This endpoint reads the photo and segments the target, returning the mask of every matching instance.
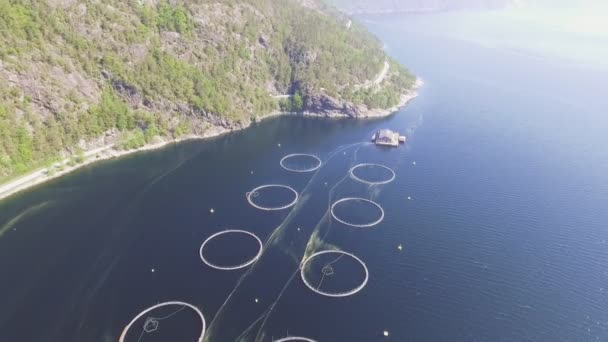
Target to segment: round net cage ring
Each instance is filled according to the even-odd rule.
[[[261,240],[254,234],[250,232],[242,230],[233,229],[229,230],[225,230],[214,234],[208,237],[202,244],[199,250],[199,254],[202,261],[208,266],[215,269],[220,270],[229,271],[241,269],[249,266],[258,260],[262,254],[263,250],[263,244]],[[204,249],[207,244],[213,239],[217,237],[226,234],[244,234],[254,238],[257,243],[259,247],[257,254],[252,258],[241,264],[232,266],[223,266],[217,265],[211,262],[204,257]]]
[[[357,181],[365,184],[372,185],[382,185],[387,184],[393,181],[396,177],[395,172],[390,168],[384,165],[371,163],[364,163],[353,166],[349,171],[350,176]],[[361,178],[356,175],[355,172],[358,168],[362,168],[365,167],[376,167],[384,169],[391,173],[391,177],[385,180],[377,181],[369,181]]]
[[[299,195],[297,191],[289,186],[277,184],[269,184],[267,185],[263,185],[255,188],[249,192],[246,193],[246,197],[249,204],[255,208],[262,210],[269,211],[274,211],[283,210],[291,207],[296,204],[299,198]],[[284,205],[276,207],[267,207],[256,204],[251,198],[259,197],[259,191],[265,189],[270,188],[281,188],[286,189],[292,192],[295,198],[290,202]]]
[[[377,203],[373,201],[367,199],[354,197],[350,197],[346,198],[343,198],[333,203],[330,209],[331,214],[332,218],[341,223],[348,226],[360,228],[368,228],[376,225],[383,221],[385,214],[383,208]],[[362,201],[371,204],[379,209],[381,214],[379,218],[372,222],[360,224],[353,223],[345,221],[336,216],[334,212],[334,208],[341,203],[347,202],[350,201]]]
[[[195,340],[198,342],[203,342],[203,338],[205,334],[206,328],[206,322],[204,317],[201,311],[196,307],[188,303],[179,301],[168,301],[150,307],[146,309],[133,318],[127,326],[123,330],[119,338],[119,342],[125,342],[126,337],[129,331],[136,322],[150,312],[154,310],[162,307],[171,306],[179,306],[186,307],[194,311],[198,315],[200,319],[202,324],[201,331],[199,337]],[[143,330],[146,332],[152,332],[158,330],[159,321],[162,319],[156,318],[147,318],[144,325]]]
[[[366,285],[369,279],[369,272],[367,267],[363,261],[353,254],[347,252],[341,251],[337,251],[327,250],[319,252],[313,254],[302,262],[300,269],[300,273],[303,283],[312,291],[316,293],[327,297],[338,298],[351,296],[361,291]],[[317,257],[326,254],[335,254],[344,255],[352,258],[359,263],[362,267],[364,271],[365,275],[364,279],[361,284],[354,288],[348,291],[336,293],[322,291],[317,288],[306,279],[305,272],[306,265],[313,259]]]
[[[298,153],[294,153],[296,154],[290,154],[284,157],[280,160],[280,166],[284,169],[288,171],[302,173],[312,172],[317,170],[322,166],[322,162],[317,156],[310,154]],[[289,159],[289,158],[293,158],[296,157],[305,157],[312,158],[316,160],[316,165],[307,169],[296,169],[289,167],[285,165],[285,161]]]
[[[314,340],[309,338],[303,337],[291,336],[293,337],[287,337],[272,341],[275,342],[318,342]]]

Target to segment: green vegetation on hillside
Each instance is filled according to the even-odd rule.
[[[349,88],[345,90],[343,96],[348,100],[356,104],[364,104],[369,108],[389,108],[398,105],[401,95],[404,91],[413,87],[416,81],[416,77],[400,65],[393,61],[390,65],[391,72],[388,77],[388,81],[383,84],[381,88],[373,87],[366,89],[357,89]]]
[[[339,17],[301,6],[297,0],[236,0],[168,1],[108,0],[104,1],[0,0],[0,181],[67,155],[74,155],[89,142],[105,143],[106,138],[127,149],[139,147],[158,136],[175,137],[191,133],[202,133],[210,124],[241,125],[280,108],[271,94],[298,94],[280,106],[284,110],[301,111],[308,91],[322,91],[331,96],[374,107],[388,107],[411,82],[408,71],[396,73],[380,90],[356,91],[355,86],[373,78],[381,69],[386,57],[378,41],[361,26],[355,25],[349,31]]]
[[[298,112],[302,111],[303,107],[303,100],[302,95],[300,91],[297,91],[294,95],[289,98],[282,99],[279,103],[279,104],[281,111],[286,112]]]

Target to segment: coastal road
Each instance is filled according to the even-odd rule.
[[[293,97],[293,95],[285,94],[281,94],[283,95],[272,95],[273,98],[278,99],[285,99]]]
[[[49,168],[45,168],[26,175],[22,177],[18,178],[0,186],[0,200],[14,193],[42,182],[53,177],[48,175]],[[109,145],[85,152],[84,157],[86,159],[97,154],[113,147],[113,145]],[[67,164],[70,160],[69,158],[52,165],[55,168],[59,166]],[[58,176],[74,169],[70,167],[69,167],[53,176]]]
[[[390,68],[390,64],[389,62],[385,60],[383,68],[379,74],[377,75],[375,79],[371,81],[367,80],[364,84],[357,85],[356,84],[355,89],[361,89],[361,88],[366,90],[372,88],[370,87],[378,86],[382,83],[387,76],[389,72]]]
[[[387,60],[386,62],[385,60],[383,69],[381,72],[373,82],[373,85],[378,85],[383,82],[383,81],[386,77],[387,76],[390,69],[390,65]]]
[[[390,70],[390,63],[385,60],[383,68],[381,71],[373,81],[367,81],[363,84],[357,85],[354,87],[357,89],[363,88],[364,89],[368,89],[374,86],[377,86],[381,84],[387,76]],[[271,95],[273,98],[278,100],[291,98],[294,95],[284,94],[279,95]]]

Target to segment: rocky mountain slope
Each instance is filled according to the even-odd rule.
[[[135,148],[162,138],[175,138],[186,135],[204,135],[215,129],[231,130],[247,126],[250,122],[280,110],[287,111],[324,113],[325,103],[332,106],[326,113],[362,116],[375,109],[393,107],[414,83],[415,78],[392,60],[388,77],[377,87],[361,86],[376,78],[388,58],[375,38],[364,29],[317,0],[8,0],[0,0],[0,181],[50,163],[55,160],[103,145],[114,144],[126,149]]]

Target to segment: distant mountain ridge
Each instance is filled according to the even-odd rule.
[[[331,3],[342,11],[350,15],[357,14],[405,13],[425,13],[464,9],[493,9],[502,7],[521,2],[521,0],[329,0]]]

